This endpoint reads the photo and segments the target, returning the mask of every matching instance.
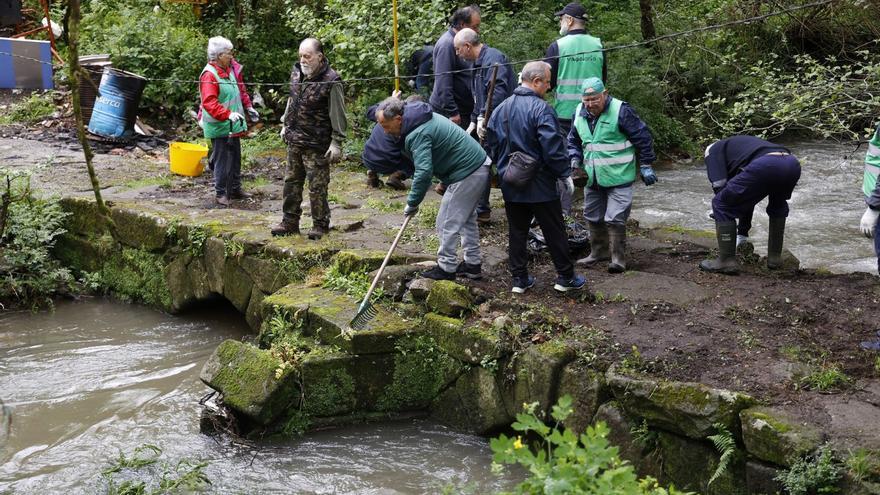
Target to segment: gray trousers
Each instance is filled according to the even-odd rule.
[[[633,194],[633,185],[594,189],[589,187],[585,188],[584,218],[589,222],[625,225],[631,210]]]
[[[489,175],[489,160],[463,180],[449,185],[441,199],[439,211],[436,220],[436,226],[440,244],[437,255],[439,267],[448,272],[454,272],[458,266],[457,249],[460,242],[462,248],[464,261],[470,264],[481,264],[481,258],[479,232],[476,220],[477,215],[476,207],[483,194]]]

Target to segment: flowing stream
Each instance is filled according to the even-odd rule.
[[[803,268],[823,268],[840,273],[858,271],[877,273],[877,260],[873,251],[872,241],[863,237],[858,230],[860,219],[865,207],[861,186],[866,148],[864,144],[857,152],[854,145],[812,141],[786,144],[799,159],[802,166],[802,175],[790,202],[791,212],[786,225],[784,245],[799,259]],[[635,193],[632,216],[645,226],[678,225],[689,228],[714,231],[714,222],[707,217],[713,195],[702,159],[692,164],[685,164],[674,169],[658,171],[659,182],[649,188],[638,186]],[[755,208],[753,225],[750,235],[760,255],[766,255],[767,221],[765,200]]]
[[[197,379],[201,367],[214,348],[225,338],[238,339],[248,331],[244,319],[230,307],[217,303],[176,318],[144,307],[99,300],[59,303],[54,312],[0,315],[0,397],[12,410],[12,430],[5,446],[0,447],[0,493],[104,493],[107,486],[100,473],[123,451],[129,454],[137,447],[150,443],[163,449],[161,460],[173,463],[183,459],[210,462],[205,471],[211,482],[210,493],[347,493],[384,494],[438,493],[446,486],[468,487],[476,493],[488,493],[511,487],[511,478],[500,479],[490,473],[491,453],[486,439],[460,434],[434,423],[419,420],[330,430],[287,441],[261,442],[252,447],[220,442],[199,432],[200,398],[210,390]]]

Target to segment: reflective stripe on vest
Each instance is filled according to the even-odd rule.
[[[228,78],[224,79],[220,77],[215,67],[208,63],[201,73],[208,72],[213,74],[218,83],[219,89],[218,98],[218,102],[230,111],[244,115],[243,105],[234,72],[230,69]],[[229,135],[244,132],[248,129],[244,118],[232,123],[228,120],[220,121],[212,117],[206,109],[202,108],[202,114],[201,118],[203,125],[203,133],[205,138],[210,139],[229,136]]]
[[[574,111],[581,99],[580,87],[583,81],[590,77],[602,78],[603,56],[601,39],[585,34],[566,35],[557,40],[560,55],[557,76],[557,82],[554,107],[560,119],[573,119]]]
[[[878,177],[880,174],[880,128],[878,128],[868,145],[868,149],[865,160],[865,168],[863,178],[863,192],[866,196],[870,196],[876,188]]]
[[[636,177],[636,155],[632,144],[618,126],[619,112],[623,102],[612,97],[609,105],[598,119],[594,130],[590,130],[588,120],[581,116],[582,104],[576,107],[574,124],[582,141],[584,158],[583,167],[587,174],[589,187],[595,184],[604,187],[612,187],[633,182]]]

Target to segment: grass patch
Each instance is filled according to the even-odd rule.
[[[55,105],[53,99],[54,92],[48,92],[44,93],[34,92],[27,98],[16,103],[9,109],[0,114],[0,124],[6,125],[14,123],[26,123],[41,120],[52,115],[55,111]]]
[[[260,158],[269,155],[279,155],[283,156],[286,151],[286,146],[282,140],[278,132],[266,129],[262,129],[256,133],[252,134],[250,138],[241,140],[241,161],[242,169],[246,170],[254,166]]]
[[[399,201],[389,201],[385,199],[373,198],[369,198],[365,204],[367,207],[385,213],[402,212],[404,208],[404,204]]]
[[[800,384],[806,388],[818,391],[828,391],[843,388],[847,386],[851,383],[852,379],[843,372],[838,364],[834,363],[823,363],[820,368],[801,379]]]
[[[124,182],[121,186],[125,189],[136,189],[153,186],[157,186],[162,189],[170,189],[173,184],[173,177],[170,173],[157,176],[151,176]]]
[[[243,181],[243,188],[248,189],[253,189],[262,187],[266,186],[270,184],[270,182],[267,178],[263,177],[256,177],[252,179],[248,179]]]

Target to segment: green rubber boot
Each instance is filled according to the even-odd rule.
[[[716,222],[716,232],[719,254],[718,258],[711,260],[705,260],[700,263],[700,269],[708,272],[719,273],[734,275],[738,274],[739,269],[739,265],[736,258],[736,240],[737,228],[735,220],[726,222]]]
[[[786,221],[786,217],[776,218],[770,217],[769,222],[768,251],[767,258],[767,266],[770,270],[782,268],[782,251],[785,225]]]
[[[626,225],[615,225],[608,226],[610,239],[611,255],[611,262],[608,267],[608,273],[623,273],[626,269],[625,253],[626,241]]]
[[[590,242],[591,250],[589,256],[577,260],[577,265],[592,265],[600,261],[606,261],[610,259],[609,242],[609,233],[607,224],[603,223],[597,223],[589,222],[588,225],[590,233]]]

